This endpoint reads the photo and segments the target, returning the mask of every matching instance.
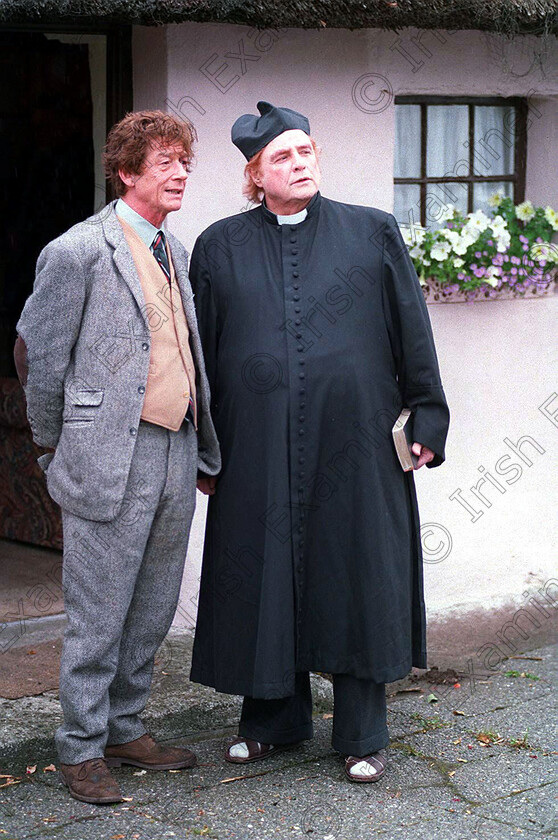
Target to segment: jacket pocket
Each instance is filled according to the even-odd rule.
[[[103,403],[104,395],[104,389],[95,389],[77,388],[66,394],[63,421],[65,425],[78,426],[85,426],[91,424],[95,419],[99,406]]]
[[[71,393],[71,404],[75,406],[85,406],[96,407],[102,404],[104,397],[104,389],[77,389]]]

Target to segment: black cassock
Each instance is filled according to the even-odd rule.
[[[212,395],[212,412],[222,450],[223,467],[214,496],[210,498],[191,679],[229,693],[272,699],[293,694],[295,671],[343,673],[384,683],[403,677],[412,666],[426,666],[425,627],[419,522],[413,475],[402,472],[391,438],[391,429],[403,404],[414,410],[414,438],[437,453],[430,467],[442,463],[449,416],[442,388],[428,315],[419,283],[394,217],[380,210],[334,202],[317,194],[310,202],[306,219],[297,225],[280,225],[264,205],[213,224],[196,240],[190,271]]]

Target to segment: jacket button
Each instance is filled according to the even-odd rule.
[[[140,394],[144,394],[145,392],[145,387],[143,386],[139,386],[138,389],[138,393]]]
[[[142,349],[143,351],[147,351],[149,348],[149,344],[145,342],[143,343],[142,344]]]
[[[137,432],[138,431],[134,428],[130,428],[130,435],[132,436],[136,436]]]
[[[299,272],[298,271],[294,271],[293,273],[293,277],[296,278],[300,277],[299,276]]]

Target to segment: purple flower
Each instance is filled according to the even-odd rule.
[[[491,240],[487,240],[487,245],[492,246],[493,246],[493,241]]]
[[[516,275],[517,273],[517,268],[513,267],[510,269],[510,273],[513,275]]]
[[[525,244],[523,244],[522,247],[523,251],[528,251],[529,249],[529,245]]]
[[[527,243],[527,245],[529,241],[527,237],[526,237],[522,234],[519,235],[519,240],[523,243]]]
[[[518,265],[520,264],[520,260],[518,257],[514,256],[512,256],[510,261],[511,261],[512,264]]]
[[[480,258],[482,257],[482,253],[480,251],[476,251],[474,255],[476,258]]]

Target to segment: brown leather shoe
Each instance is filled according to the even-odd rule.
[[[74,765],[60,764],[59,778],[68,789],[71,796],[77,800],[93,804],[109,804],[123,801],[119,786],[112,777],[106,763],[103,758],[96,758]]]
[[[124,744],[107,746],[105,750],[105,759],[109,767],[119,767],[123,764],[135,766],[145,769],[158,770],[164,770],[188,768],[195,766],[197,760],[195,754],[188,749],[169,747],[158,744],[150,735],[146,733],[138,739]]]

